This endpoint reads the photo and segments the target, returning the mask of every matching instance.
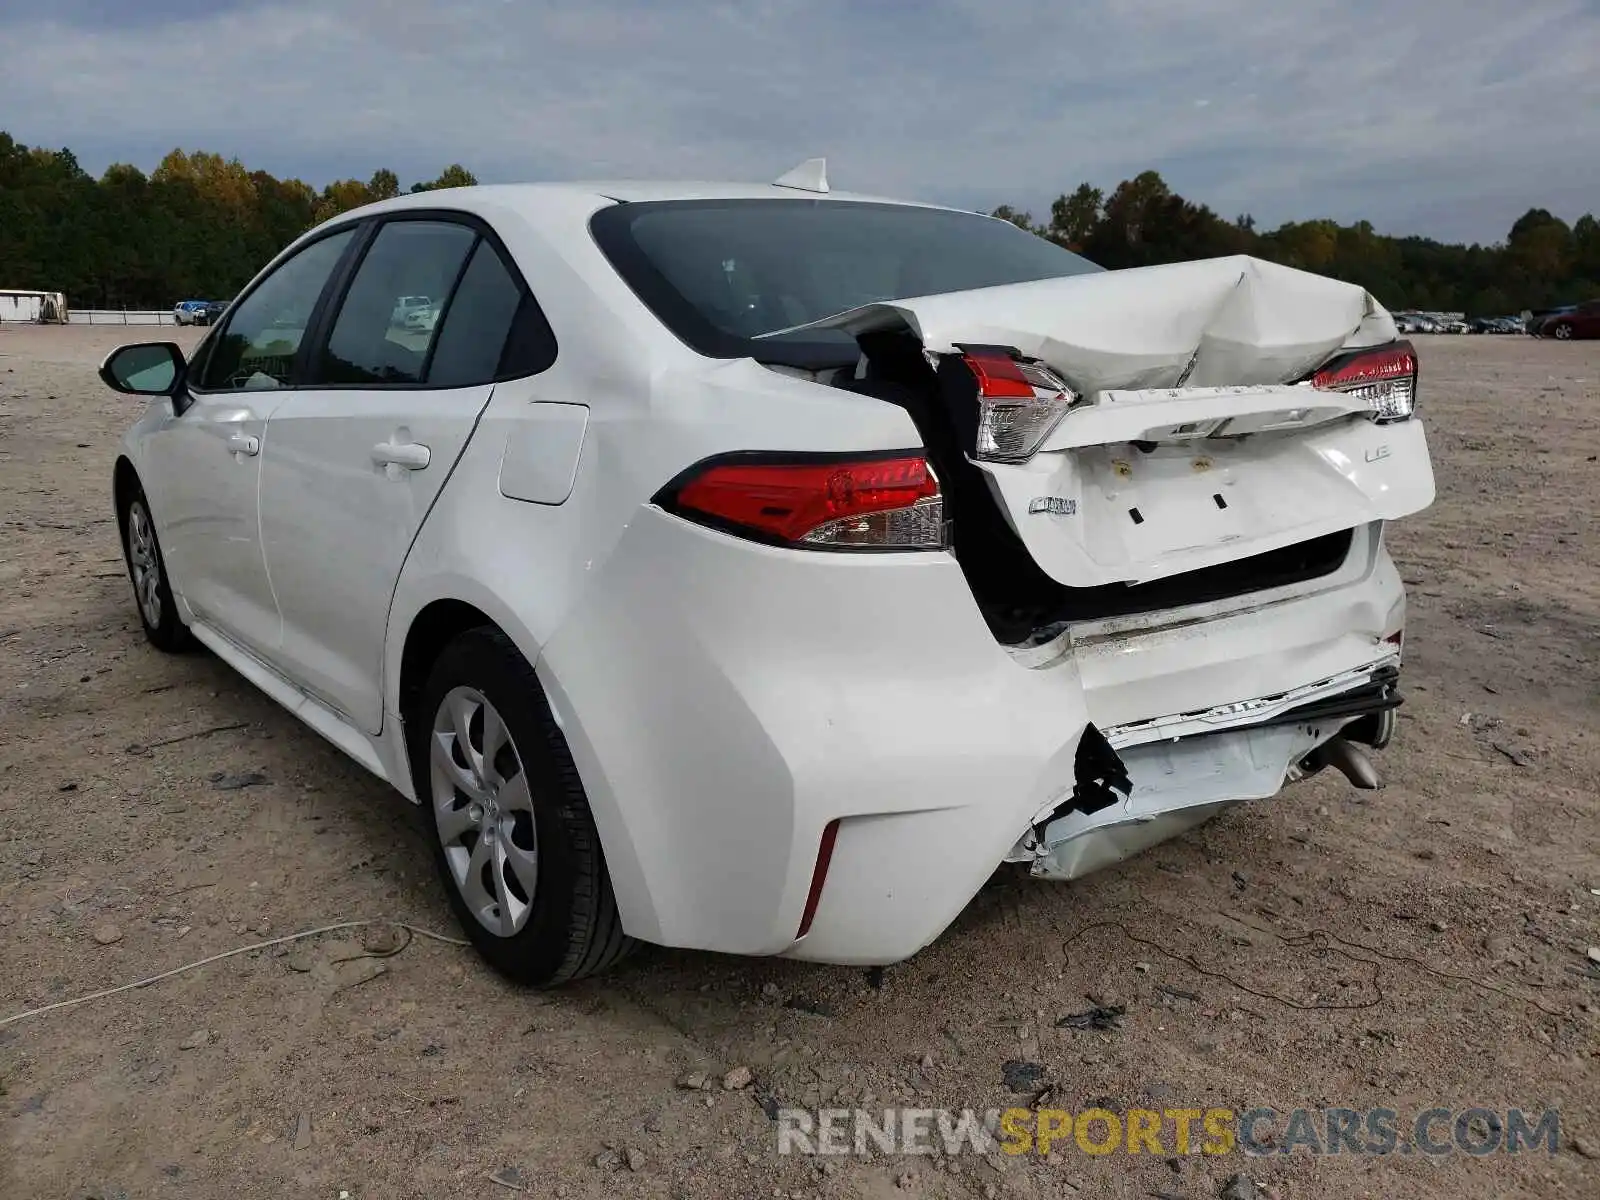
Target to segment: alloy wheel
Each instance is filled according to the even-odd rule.
[[[521,757],[499,712],[481,693],[469,687],[455,687],[444,696],[436,712],[430,736],[430,762],[434,823],[453,880],[469,910],[486,930],[502,939],[517,934],[528,922],[538,878],[538,850],[532,798]]]
[[[130,505],[128,517],[128,551],[131,574],[137,601],[144,619],[152,629],[161,626],[162,610],[160,593],[161,569],[153,529],[148,512],[141,501],[136,500]]]
[[[1559,340],[1570,340],[1572,336],[1572,330],[1570,326],[1564,324],[1556,326],[1553,332],[1554,337]]]

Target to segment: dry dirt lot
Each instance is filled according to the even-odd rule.
[[[1387,788],[1361,794],[1326,774],[1074,887],[1000,876],[942,939],[915,960],[880,973],[652,950],[611,977],[547,996],[512,989],[458,947],[419,938],[392,958],[362,958],[363,930],[243,954],[144,988],[0,1026],[0,1197],[340,1197],[605,1197],[1215,1197],[1222,1193],[1284,1197],[1596,1196],[1600,1149],[1600,974],[1583,976],[1586,948],[1600,944],[1600,344],[1441,336],[1423,340],[1423,393],[1440,490],[1436,506],[1391,533],[1412,600],[1401,736],[1379,760]],[[135,408],[97,385],[98,357],[139,330],[11,327],[0,335],[0,1019],[255,942],[352,918],[388,918],[455,932],[404,803],[204,653],[163,658],[140,635],[107,494],[116,440]],[[1018,1102],[1002,1082],[1008,1060],[1040,1064],[1061,1108],[1320,1106],[1561,1110],[1564,1144],[1556,1156],[1094,1157],[1070,1148],[1041,1158],[780,1158],[765,1107],[775,1103],[993,1108]],[[1089,1000],[1126,1007],[1119,1029],[1055,1028]],[[750,1088],[687,1091],[680,1077],[750,1068]]]

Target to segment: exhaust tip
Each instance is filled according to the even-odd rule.
[[[1359,747],[1341,735],[1332,739],[1319,749],[1318,756],[1325,765],[1332,766],[1345,776],[1351,785],[1362,790],[1375,790],[1381,787],[1381,780],[1372,762]]]

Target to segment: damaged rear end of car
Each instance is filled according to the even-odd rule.
[[[635,840],[655,925],[639,924],[648,940],[841,963],[897,962],[936,938],[1003,861],[1050,880],[1075,880],[1327,766],[1362,787],[1378,780],[1362,748],[1382,747],[1395,729],[1405,614],[1404,588],[1383,543],[1385,526],[1429,505],[1434,485],[1417,400],[1417,355],[1363,288],[1244,257],[1109,272],[1006,223],[970,214],[860,199],[644,198],[597,211],[591,227],[608,260],[674,339],[651,379],[652,428],[689,453],[656,476],[602,582],[606,596],[649,591],[647,612],[586,612],[546,661],[625,661],[637,717],[594,732],[594,772],[613,786],[618,808],[649,812],[649,838]],[[640,753],[640,721],[663,704],[674,711],[674,740]],[[718,744],[721,756],[678,761],[689,743]],[[736,912],[717,900],[732,888],[745,898]]]
[[[861,361],[835,385],[905,406],[922,434],[942,490],[951,548],[994,635],[1026,669],[1047,672],[1074,659],[1092,716],[1073,792],[1037,816],[1009,856],[1045,878],[1073,879],[1194,826],[1233,802],[1273,795],[1286,782],[1332,764],[1357,786],[1376,787],[1377,775],[1359,746],[1382,747],[1394,728],[1404,614],[1403,593],[1382,545],[1383,526],[1427,507],[1435,491],[1424,431],[1416,417],[1417,357],[1385,311],[1361,288],[1244,257],[1032,282],[869,305],[814,324],[855,335]]]

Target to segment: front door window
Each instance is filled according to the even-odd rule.
[[[289,386],[292,365],[320,295],[355,234],[351,227],[311,243],[277,268],[236,306],[205,360],[198,386],[203,390],[244,390],[275,389]]]

